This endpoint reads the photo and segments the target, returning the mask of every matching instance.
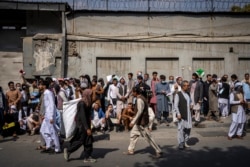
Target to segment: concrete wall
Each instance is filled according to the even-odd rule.
[[[1,64],[0,69],[0,77],[1,75],[0,83],[0,87],[1,85],[5,93],[8,89],[8,82],[10,81],[17,82],[21,82],[21,80],[19,70],[22,69],[23,69],[23,64],[22,53],[20,52],[4,52],[0,51],[0,60]]]
[[[156,71],[167,76],[172,75],[179,76],[183,76],[187,79],[190,79],[193,72],[202,67],[206,73],[215,73],[221,76],[225,73],[230,75],[235,73],[242,78],[245,72],[250,72],[250,68],[243,68],[239,66],[240,61],[239,58],[243,58],[247,59],[245,65],[250,64],[250,55],[249,57],[250,49],[249,44],[234,44],[208,43],[210,44],[202,43],[181,43],[183,44],[175,43],[136,43],[128,42],[124,43],[120,42],[77,42],[80,57],[70,57],[68,62],[69,66],[68,72],[68,76],[73,77],[77,77],[84,73],[87,73],[93,75],[98,73],[99,77],[103,77],[106,78],[106,71],[110,71],[109,69],[99,72],[96,63],[97,58],[129,58],[131,68],[127,70],[117,67],[112,71],[118,71],[118,74],[126,76],[129,71],[135,73],[138,71],[147,72],[151,74],[152,71]],[[146,69],[147,58],[153,58],[160,59],[160,61],[165,61],[162,57],[167,59],[165,65],[172,65],[167,63],[168,58],[178,58],[178,69],[173,70],[167,67],[157,65],[150,65],[151,69]],[[234,47],[234,53],[229,53],[229,47]],[[218,65],[219,60],[223,60]],[[196,64],[198,61],[200,64]],[[201,64],[202,61],[205,64]]]
[[[183,76],[188,80],[197,67],[205,68],[206,73],[216,73],[219,75],[237,73],[242,79],[243,73],[249,72],[250,56],[250,17],[245,14],[215,14],[212,16],[209,14],[187,14],[165,13],[161,14],[125,13],[80,13],[76,13],[67,15],[66,22],[67,43],[66,54],[68,63],[67,72],[67,77],[77,77],[83,74],[98,75],[105,78],[107,74],[113,72],[121,75],[125,75],[129,72],[135,73],[140,70],[141,71],[150,73],[155,70],[162,74],[168,75]],[[48,37],[37,38],[33,36],[38,33],[53,34],[61,34],[61,17],[59,12],[36,12],[27,12],[27,27],[26,34],[19,33],[3,34],[5,38],[0,40],[0,51],[4,51],[3,48],[19,48],[21,44],[15,41],[23,35],[25,37],[23,42],[23,65],[28,78],[38,75],[49,75],[55,77],[60,77],[61,69],[61,44],[60,37],[56,38],[46,38]],[[11,77],[7,79],[16,78],[16,68],[20,69],[23,68],[20,63],[18,66],[12,67],[15,58],[22,59],[22,53],[5,53],[5,51],[0,58],[1,62],[5,62],[9,64]],[[44,63],[44,59],[39,60],[34,58],[36,51],[37,42],[42,44],[38,46],[47,53],[56,53],[53,59],[47,60],[47,71],[36,70],[38,66]],[[15,55],[13,59],[6,60],[6,56]],[[9,39],[14,39],[9,42],[5,43]],[[0,71],[1,76],[6,75]]]
[[[217,14],[212,15],[208,14],[151,14],[133,13],[129,14],[121,13],[77,13],[73,16],[69,16],[67,22],[67,33],[79,35],[79,34],[86,35],[97,35],[105,36],[109,35],[114,36],[133,36],[146,34],[151,33],[155,33],[155,35],[186,35],[209,36],[229,36],[248,35],[250,30],[249,16],[244,15],[222,14]]]
[[[22,38],[25,34],[25,30],[15,30],[9,29],[7,30],[0,30],[0,60],[1,64],[0,69],[0,77],[1,75],[0,84],[5,91],[5,93],[8,88],[8,82],[11,81],[17,82],[21,82],[19,75],[19,69],[23,69],[22,44]]]
[[[93,75],[98,73],[99,77],[105,77],[107,71],[111,71],[108,69],[101,74],[97,66],[97,59],[101,57],[106,58],[129,58],[128,62],[131,69],[120,71],[117,66],[109,68],[117,68],[113,71],[119,71],[119,73],[126,76],[129,71],[135,73],[139,70],[151,73],[151,71],[156,70],[163,74],[167,75],[183,76],[187,79],[191,79],[191,74],[198,68],[205,68],[206,73],[215,73],[220,76],[225,73],[230,75],[236,73],[241,79],[244,73],[250,71],[248,64],[250,63],[250,39],[248,35],[250,34],[250,18],[245,15],[219,14],[212,16],[208,14],[151,14],[148,16],[147,14],[103,13],[83,13],[74,15],[74,19],[69,16],[67,22],[67,37],[70,42],[76,42],[76,51],[80,57],[69,57],[69,61],[68,76],[74,77],[86,73]],[[166,64],[171,65],[167,61],[171,58],[177,58],[178,68],[173,71],[162,64],[162,69],[154,65],[149,66],[152,69],[147,69],[146,65],[149,58],[157,58],[160,60],[166,60]],[[244,63],[244,67],[238,65]]]

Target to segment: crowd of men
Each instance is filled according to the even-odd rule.
[[[19,133],[28,133],[31,135],[40,134],[42,143],[37,149],[44,153],[61,153],[62,144],[65,137],[65,127],[63,119],[63,103],[77,99],[82,99],[77,105],[76,126],[73,138],[68,143],[64,144],[64,157],[67,161],[71,153],[78,149],[82,145],[84,145],[85,157],[84,162],[95,162],[96,160],[91,157],[93,140],[92,133],[99,131],[103,133],[114,130],[117,132],[130,131],[130,145],[126,154],[134,154],[134,150],[135,144],[139,135],[146,137],[148,142],[155,148],[157,157],[160,157],[162,152],[158,146],[148,134],[157,126],[164,124],[168,127],[171,121],[175,124],[178,130],[178,137],[179,149],[183,149],[189,147],[187,143],[191,130],[192,126],[198,126],[201,121],[201,115],[204,115],[207,121],[214,120],[223,124],[223,119],[232,114],[232,123],[229,130],[228,139],[231,140],[234,138],[243,139],[248,114],[250,109],[250,84],[249,73],[246,73],[244,78],[241,82],[235,74],[232,75],[230,80],[226,74],[220,78],[215,74],[207,74],[206,81],[202,81],[202,79],[197,73],[193,73],[190,81],[185,80],[181,77],[169,76],[168,82],[165,75],[158,76],[158,72],[153,72],[152,76],[138,72],[135,79],[132,72],[127,74],[127,79],[123,76],[112,75],[111,79],[105,83],[103,78],[98,78],[94,75],[91,80],[90,75],[83,75],[78,78],[61,78],[57,79],[48,77],[44,79],[33,79],[31,83],[26,80],[24,74],[21,74],[22,79],[22,83],[15,83],[11,81],[8,83],[9,89],[5,94],[0,86],[0,140],[5,136],[12,135],[15,139]]]

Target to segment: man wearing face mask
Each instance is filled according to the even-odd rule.
[[[203,95],[203,85],[199,79],[198,75],[196,74],[198,73],[193,73],[192,75],[192,79],[189,84],[190,86],[190,94],[192,102],[191,104],[193,108],[192,108],[194,112],[195,116],[195,122],[194,126],[198,126],[198,125],[200,121],[200,114],[201,106]]]
[[[167,119],[169,114],[168,101],[167,96],[170,92],[169,84],[166,82],[166,78],[165,75],[160,75],[160,82],[156,84],[155,92],[157,97],[157,112],[156,117],[157,115],[158,124],[162,123],[161,122],[161,116],[163,116],[167,126],[169,126]]]

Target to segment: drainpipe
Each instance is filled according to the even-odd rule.
[[[67,65],[67,63],[66,58],[67,60],[66,53],[66,26],[65,13],[66,12],[62,11],[62,50],[61,65],[61,77],[64,78],[66,77]]]

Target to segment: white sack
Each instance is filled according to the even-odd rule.
[[[75,128],[75,116],[77,112],[77,106],[78,102],[82,99],[79,98],[79,99],[72,100],[67,102],[63,102],[63,120],[65,128],[65,131],[66,139],[72,136]]]

